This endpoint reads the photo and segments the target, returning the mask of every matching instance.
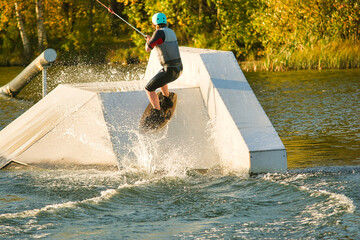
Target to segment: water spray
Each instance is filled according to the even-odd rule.
[[[145,38],[146,38],[146,35],[136,28],[121,17],[117,14],[111,9],[103,4],[103,3],[98,0],[95,0],[99,3],[104,7],[112,14],[113,14],[117,17],[123,21],[131,27]]]

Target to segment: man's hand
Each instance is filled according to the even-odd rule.
[[[151,50],[148,44],[149,40],[150,42],[151,37],[148,35],[146,35],[145,40],[146,38],[145,48],[146,52],[150,52]]]

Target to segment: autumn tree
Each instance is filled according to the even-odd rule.
[[[44,25],[43,0],[35,0],[36,17],[37,21],[37,25],[38,41],[38,49],[39,53],[40,53],[46,49],[43,48],[45,48],[47,44],[47,40],[45,27]]]
[[[19,3],[15,1],[14,3],[17,21],[17,23],[21,38],[24,48],[25,57],[26,61],[29,61],[31,56],[31,47],[29,39],[25,29],[25,25],[24,25],[22,12],[20,6],[19,8]]]
[[[154,30],[151,23],[151,16],[159,11],[166,14],[169,25],[176,33],[180,45],[232,51],[239,61],[246,60],[275,59],[277,55],[282,54],[289,58],[295,53],[318,46],[322,47],[332,43],[347,41],[350,51],[358,44],[360,32],[360,5],[358,0],[254,0],[119,0],[100,0],[106,5],[145,34],[151,34]],[[149,55],[143,50],[144,38],[123,22],[109,12],[94,0],[38,0],[32,1],[20,0],[15,1],[0,0],[0,63],[18,63],[26,56],[40,52],[46,47],[52,47],[58,52],[60,59],[79,58],[86,56],[93,61],[104,61],[108,55],[124,52],[145,59]],[[352,60],[356,62],[356,57]]]

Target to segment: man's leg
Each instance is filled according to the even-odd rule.
[[[158,127],[159,125],[165,121],[165,117],[163,112],[160,109],[159,99],[155,91],[150,91],[146,90],[149,100],[153,107],[151,110],[150,115],[145,118],[144,127],[150,129],[154,129]]]
[[[164,96],[169,97],[169,93],[168,86],[167,84],[165,85],[162,87],[161,86],[161,90]]]
[[[146,90],[149,100],[153,107],[154,108],[158,110],[160,110],[160,106],[159,99],[155,91],[149,92],[151,91]]]

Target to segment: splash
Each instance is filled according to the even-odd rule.
[[[195,168],[195,163],[199,161],[195,152],[187,151],[186,147],[182,145],[179,145],[168,136],[168,126],[159,132],[150,134],[142,134],[135,130],[131,130],[132,136],[128,149],[129,154],[120,157],[121,168],[127,171],[136,169],[141,172],[143,171],[149,174],[154,174],[166,176],[171,176],[182,177],[186,176],[187,170],[190,169]]]
[[[144,79],[143,78],[145,70],[145,66],[141,65],[120,66],[116,65],[78,65],[74,66],[57,66],[54,71],[50,78],[50,86],[61,84],[87,83],[96,82],[102,83],[105,82],[131,81]]]
[[[166,126],[161,130],[150,133],[143,133],[139,132],[139,120],[148,101],[145,94],[140,96],[140,93],[136,93],[136,97],[129,95],[113,94],[107,101],[103,101],[103,107],[106,111],[105,117],[111,137],[112,144],[118,158],[120,169],[137,169],[151,173],[160,173],[171,176],[180,176],[185,175],[188,169],[208,169],[219,164],[219,158],[211,136],[211,126],[205,105],[202,99],[200,89],[196,88],[189,88],[187,89],[178,89],[174,90],[178,95],[178,101],[174,116]],[[114,102],[122,102],[122,104],[110,104]]]

